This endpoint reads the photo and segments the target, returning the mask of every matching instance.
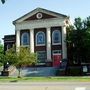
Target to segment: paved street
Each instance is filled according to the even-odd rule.
[[[0,83],[0,90],[90,90],[90,82],[28,82],[24,83],[20,82],[22,83],[18,82],[16,83]]]

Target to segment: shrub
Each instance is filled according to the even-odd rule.
[[[68,75],[75,76],[80,76],[81,74],[81,67],[79,66],[72,66],[68,68]]]

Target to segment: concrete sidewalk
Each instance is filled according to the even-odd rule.
[[[16,83],[0,83],[0,90],[90,90],[90,82],[68,82],[70,83],[66,82],[25,82],[27,83],[23,82],[18,82]]]

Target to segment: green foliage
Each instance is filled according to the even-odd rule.
[[[31,53],[29,48],[22,47],[18,48],[19,50],[19,52],[16,52],[14,47],[6,51],[5,57],[7,62],[9,62],[9,63],[14,65],[18,67],[21,67],[27,65],[25,66],[33,64],[34,63],[35,65],[36,61],[36,54],[35,53]]]
[[[79,76],[83,73],[81,72],[81,70],[82,72],[81,67],[77,67],[73,66],[73,67],[68,68],[68,75]]]
[[[9,62],[9,64],[16,65],[14,66],[18,67],[18,71],[19,71],[18,77],[20,77],[21,67],[30,65],[35,64],[36,64],[37,60],[36,62],[37,58],[37,55],[35,53],[31,53],[29,48],[23,47],[21,47],[17,49],[19,51],[17,52],[15,51],[15,47],[12,48],[6,51],[5,59],[6,61],[4,62]]]
[[[86,28],[90,28],[90,16],[88,17],[83,21],[84,25],[83,24],[84,28],[88,29]]]
[[[6,3],[5,2],[5,0],[1,0],[2,4]]]
[[[10,49],[6,51],[5,56],[5,62],[9,62],[9,64],[13,64],[17,63],[17,55],[14,47],[12,48],[10,48]]]
[[[67,47],[68,53],[68,58],[72,63],[75,62],[79,64],[83,63],[81,62],[88,63],[89,62],[90,64],[90,17],[88,17],[84,20],[83,20],[79,17],[80,18],[76,18],[74,24],[74,26],[71,26],[67,28],[67,45],[68,49]]]
[[[76,18],[75,17],[75,21],[74,24],[76,28],[76,30],[81,30],[82,28],[82,21],[80,17]]]
[[[0,44],[0,54],[3,54],[4,52],[4,48],[2,44]]]
[[[22,66],[26,65],[27,67],[27,65],[36,64],[36,60],[37,58],[35,53],[31,53],[29,48],[21,47],[19,48],[19,52],[17,52],[17,59],[18,63],[17,61],[16,66],[19,66],[17,67]]]
[[[4,48],[2,44],[0,44],[0,62],[1,64],[4,60]]]

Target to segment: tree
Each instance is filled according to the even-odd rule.
[[[83,21],[84,25],[84,29],[86,30],[86,34],[84,40],[85,41],[84,45],[86,50],[85,54],[86,56],[85,55],[86,61],[90,63],[90,16],[88,17]]]
[[[37,60],[36,62],[37,58],[37,57],[35,53],[31,53],[29,48],[23,47],[18,48],[19,50],[19,52],[15,52],[15,49],[13,48],[9,49],[6,53],[6,59],[9,63],[15,65],[18,69],[18,73],[19,71],[18,76],[19,77],[20,77],[21,67],[29,65],[36,64]]]
[[[3,66],[3,70],[4,72],[6,68],[6,64],[7,62],[6,57],[4,51],[4,47],[1,43],[0,45],[0,66]]]
[[[5,2],[5,0],[1,0],[2,4],[6,3]]]
[[[4,48],[2,44],[0,44],[0,54],[3,54],[4,52]]]
[[[4,53],[4,49],[3,47],[2,53],[0,55],[0,62],[3,66],[3,72],[6,71],[7,67],[7,63],[12,64],[16,61],[15,52],[16,51],[12,48],[8,50]],[[9,61],[9,59],[10,59],[10,60]],[[12,59],[13,59],[13,60],[12,61]],[[14,59],[15,59],[15,60],[14,61]]]
[[[2,64],[2,62],[1,62],[4,58],[4,48],[2,44],[0,42],[0,64]]]
[[[67,28],[67,44],[68,50],[67,48],[68,52],[68,58],[70,63],[75,63],[75,62],[79,64],[81,64],[83,62],[87,63],[88,61],[90,64],[90,17],[87,17],[87,19],[83,20],[79,17],[80,18],[76,18],[74,24],[74,26],[70,27]]]

